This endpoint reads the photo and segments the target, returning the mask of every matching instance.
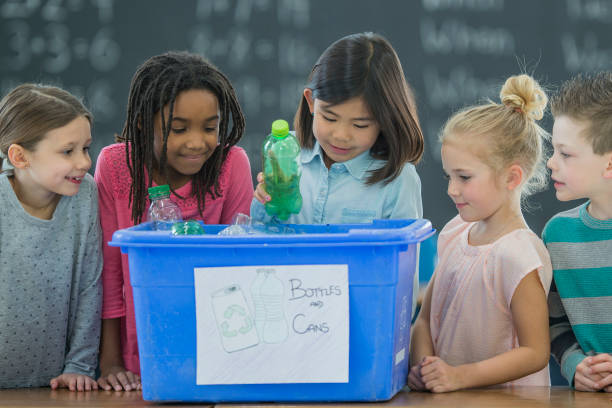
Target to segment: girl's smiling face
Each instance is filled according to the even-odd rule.
[[[169,184],[172,189],[177,189],[189,182],[193,176],[198,173],[206,161],[212,154],[218,145],[220,114],[218,101],[216,96],[208,90],[202,89],[191,89],[180,92],[177,96],[174,105],[173,117],[167,141],[167,170],[168,180],[162,180],[160,174],[155,174],[154,179],[159,184]],[[156,159],[159,163],[163,146],[163,136],[160,111],[154,117],[154,150]],[[164,116],[168,118],[168,106],[166,105],[163,110]]]
[[[310,89],[305,89],[304,94],[313,117],[313,132],[324,153],[324,160],[327,167],[336,162],[344,162],[350,160],[371,149],[380,134],[380,126],[368,109],[363,97],[355,97],[341,103],[333,105],[319,99],[314,99]]]
[[[89,148],[92,141],[90,122],[83,116],[79,116],[64,126],[49,131],[36,146],[33,151],[25,151],[25,155],[29,164],[25,170],[29,193],[37,196],[43,201],[45,196],[56,195],[74,196],[78,191],[82,180],[90,168],[92,163],[89,154]]]

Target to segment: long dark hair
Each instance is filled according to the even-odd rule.
[[[422,156],[424,148],[424,139],[420,126],[413,94],[405,79],[399,58],[389,42],[382,36],[372,33],[359,33],[344,37],[330,45],[323,53],[313,68],[306,87],[312,90],[313,97],[334,105],[344,102],[354,97],[363,96],[366,104],[380,127],[380,133],[370,152],[372,157],[387,161],[384,167],[370,172],[367,184],[373,184],[382,181],[388,183],[398,176],[406,162],[416,164]],[[302,147],[313,148],[315,141],[312,124],[313,120],[305,97],[303,97],[294,120],[294,128]]]
[[[192,191],[198,202],[198,209],[201,216],[204,209],[206,193],[215,198],[220,195],[218,177],[223,163],[231,147],[239,141],[243,134],[245,126],[245,120],[234,90],[228,78],[212,64],[199,55],[183,52],[168,52],[151,58],[141,64],[131,81],[127,112],[127,118],[121,135],[117,137],[117,141],[125,143],[127,162],[132,181],[130,189],[130,203],[132,207],[132,220],[136,223],[141,222],[145,209],[147,190],[152,184],[152,176],[154,167],[162,176],[167,176],[167,141],[171,126],[175,100],[180,92],[193,89],[204,89],[210,91],[217,97],[220,111],[219,134],[219,144],[215,150],[192,180]],[[154,156],[154,116],[168,104],[168,117],[162,116],[163,149],[158,163]],[[149,177],[146,181],[145,170]]]

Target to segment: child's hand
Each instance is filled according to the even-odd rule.
[[[589,360],[587,363],[591,371],[591,378],[598,376],[595,380],[596,381],[595,386],[597,390],[603,390],[606,392],[612,392],[612,356],[607,353],[600,353],[595,356],[587,358]]]
[[[89,391],[98,389],[98,385],[95,380],[88,376],[82,374],[72,373],[64,373],[57,377],[50,379],[50,387],[54,390],[60,388],[67,388],[71,391]]]
[[[258,184],[257,185],[254,193],[254,197],[260,202],[264,204],[271,200],[271,198],[267,193],[265,189],[264,177],[262,172],[257,173],[257,180]]]
[[[416,365],[411,367],[408,377],[407,383],[410,389],[414,391],[422,391],[426,390],[425,385],[421,377],[420,369],[420,365]]]
[[[140,377],[136,374],[127,370],[121,366],[113,366],[103,372],[98,380],[98,384],[102,389],[119,391],[123,390],[128,391],[141,389]]]
[[[574,388],[579,391],[595,392],[599,391],[603,387],[598,386],[598,382],[604,379],[607,373],[600,373],[593,371],[592,366],[594,357],[586,357],[577,365],[574,377]]]
[[[449,365],[438,357],[429,356],[424,358],[420,365],[420,371],[422,380],[428,390],[436,393],[453,391],[462,388],[459,370],[455,367]]]

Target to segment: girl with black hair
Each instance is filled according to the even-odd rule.
[[[123,130],[116,143],[103,149],[98,157],[95,176],[99,191],[99,200],[104,243],[110,241],[114,231],[132,226],[143,221],[148,204],[147,189],[152,186],[168,184],[172,192],[172,199],[179,205],[184,219],[198,219],[210,224],[229,224],[236,213],[248,213],[253,190],[249,160],[244,150],[235,146],[243,134],[245,121],[234,90],[228,79],[215,67],[200,56],[184,52],[170,52],[147,59],[138,69],[131,82],[126,121]],[[140,388],[139,362],[132,290],[130,283],[127,256],[120,254],[120,250],[104,244],[102,334],[100,353],[100,377],[97,382],[103,389],[128,390]]]
[[[366,223],[376,219],[422,218],[421,183],[414,166],[423,155],[424,141],[412,93],[405,79],[398,56],[388,41],[380,35],[369,33],[359,33],[343,37],[327,48],[313,67],[294,121],[295,133],[302,147],[301,156],[302,172],[300,187],[303,203],[300,213],[290,216],[286,223],[315,224]],[[267,222],[272,218],[265,213],[264,203],[270,200],[260,172],[254,199],[251,206],[251,215],[254,220]],[[415,306],[419,275],[415,273],[413,306]]]

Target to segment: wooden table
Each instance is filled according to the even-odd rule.
[[[519,387],[512,389],[488,389],[470,390],[444,394],[435,394],[415,392],[401,392],[390,401],[379,403],[303,404],[268,404],[264,405],[252,404],[218,404],[217,407],[236,408],[241,406],[279,408],[296,406],[300,408],[334,406],[343,406],[359,408],[372,407],[426,407],[430,408],[447,407],[484,407],[491,408],[558,407],[598,408],[602,407],[612,408],[612,394],[576,392],[564,387]],[[182,407],[212,407],[208,404],[159,404],[143,401],[140,392],[115,392],[109,391],[73,392],[63,389],[54,392],[48,388],[37,388],[35,389],[0,390],[0,407],[29,407],[33,408],[44,407],[142,407],[161,406],[165,408]]]

